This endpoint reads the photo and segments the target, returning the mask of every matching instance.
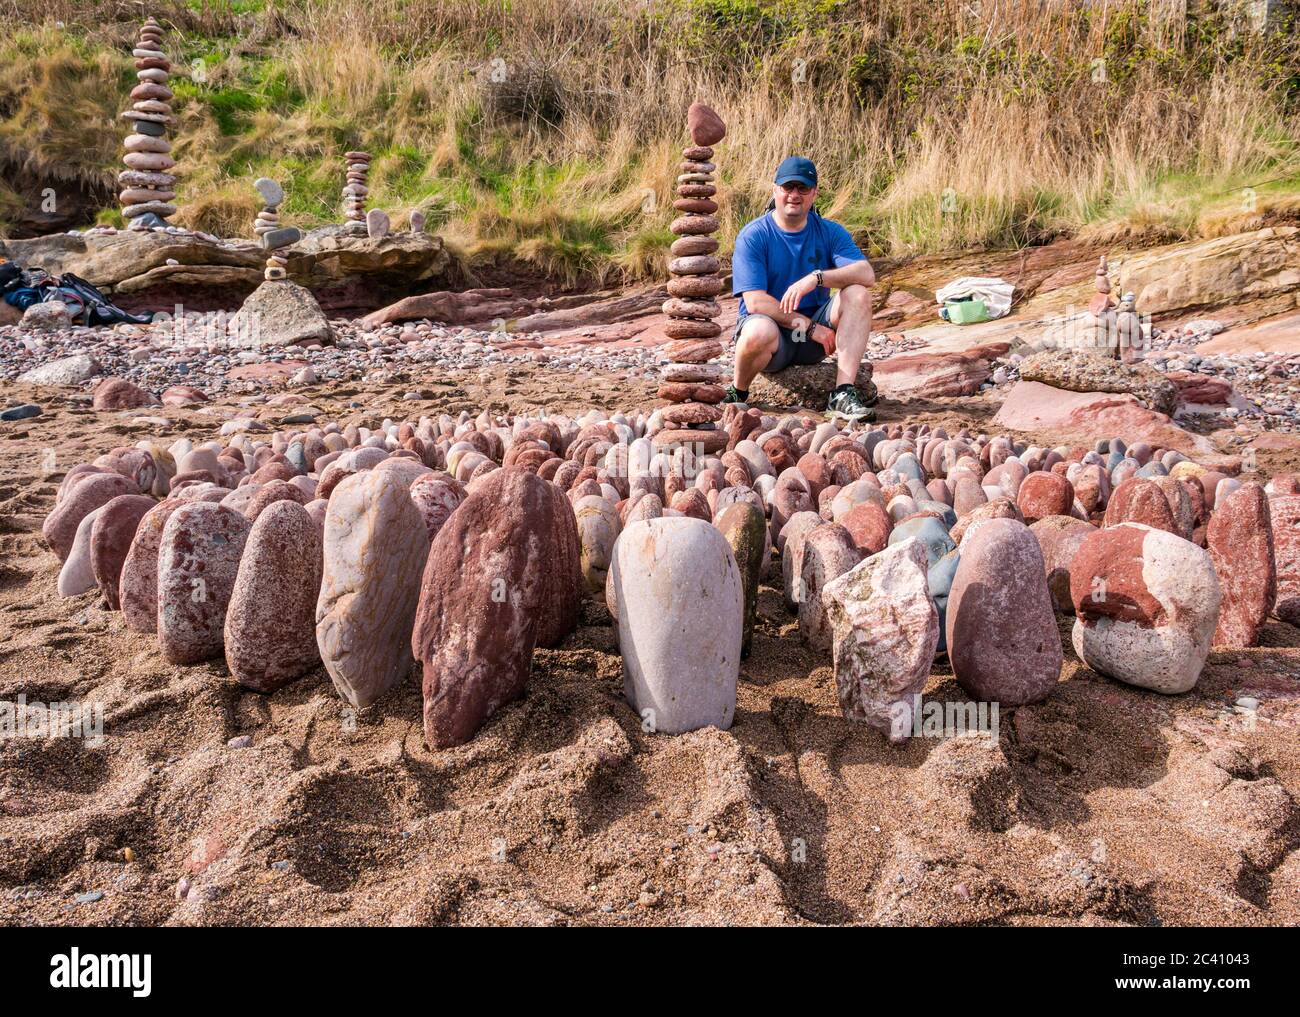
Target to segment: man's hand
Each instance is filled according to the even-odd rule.
[[[816,277],[810,274],[798,280],[787,289],[780,302],[780,309],[787,314],[794,314],[803,298],[817,288]]]
[[[817,323],[812,328],[811,338],[819,343],[824,349],[827,357],[834,356],[836,351],[836,332],[823,324]]]

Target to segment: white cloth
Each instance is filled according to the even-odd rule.
[[[999,278],[971,277],[960,277],[936,291],[936,298],[941,306],[949,301],[972,297],[983,301],[990,319],[995,319],[1007,315],[1011,308],[1014,286]]]

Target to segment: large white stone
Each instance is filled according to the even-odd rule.
[[[833,633],[832,647],[839,700],[846,719],[865,723],[888,734],[892,741],[902,741],[913,728],[913,708],[928,676],[939,641],[939,616],[929,593],[927,577],[928,557],[923,543],[914,537],[884,549],[826,585],[821,596]]]
[[[596,592],[604,588],[613,553],[613,549],[620,532],[621,526],[617,511],[607,499],[599,495],[588,495],[579,499],[574,508],[581,552],[581,570],[589,591]]]
[[[316,634],[322,660],[341,696],[358,709],[368,706],[408,675],[412,662],[411,639],[420,582],[430,543],[425,521],[409,496],[407,482],[393,471],[369,470],[346,478],[332,492],[325,517],[324,564],[320,594],[316,611]]]
[[[725,538],[711,524],[689,517],[667,517],[631,523],[616,542],[609,580],[615,602],[626,698],[648,726],[661,733],[678,734],[708,726],[729,729],[734,715],[742,639],[743,595],[740,572]]]
[[[91,536],[94,522],[102,510],[102,506],[85,515],[77,526],[71,550],[60,571],[57,582],[57,592],[60,597],[71,597],[86,593],[97,585],[93,572],[91,549]]]

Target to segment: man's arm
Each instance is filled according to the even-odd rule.
[[[875,273],[868,261],[863,259],[836,268],[824,270],[822,274],[822,284],[828,287],[839,289],[855,284],[870,287],[875,284]],[[796,309],[805,296],[818,287],[816,273],[811,273],[798,280],[788,288],[779,303],[780,307],[787,312]]]
[[[797,311],[797,300],[787,311],[784,300],[779,301],[765,290],[747,290],[743,294],[748,312],[763,314],[770,317],[783,327],[792,329],[801,328],[808,330],[809,318]]]

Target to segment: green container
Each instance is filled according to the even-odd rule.
[[[948,301],[945,306],[948,313],[948,320],[952,323],[960,325],[981,322],[989,320],[987,308],[983,300],[974,299],[962,301]]]

